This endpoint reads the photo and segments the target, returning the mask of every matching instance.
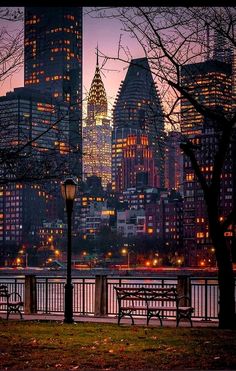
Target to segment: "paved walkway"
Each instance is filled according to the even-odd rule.
[[[103,316],[105,317],[86,316],[78,315],[74,314],[74,321],[77,323],[83,322],[98,323],[106,323],[117,324],[117,317]],[[64,316],[63,314],[33,314],[29,315],[23,314],[23,320],[28,321],[26,320],[35,321],[56,321],[63,322]],[[198,320],[192,320],[193,324],[193,327],[218,327],[218,322],[213,320],[208,321]],[[176,321],[171,319],[167,319],[163,321],[163,327],[176,327]],[[135,318],[135,325],[145,326],[146,322],[145,318]],[[149,324],[149,326],[160,327],[160,322],[156,319],[152,319]],[[130,318],[124,318],[120,321],[122,325],[131,325],[131,321]],[[10,314],[9,319],[20,320],[19,314]],[[189,327],[190,325],[188,321],[181,321],[179,327]],[[6,316],[3,312],[0,317],[2,319],[6,318]]]

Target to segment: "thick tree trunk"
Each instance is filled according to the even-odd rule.
[[[212,241],[215,248],[216,253],[216,257],[218,268],[219,294],[220,294],[219,305],[219,327],[225,329],[236,329],[235,299],[235,282],[231,254],[231,250],[229,246],[227,246],[226,240],[224,236],[224,232],[220,225],[216,222],[213,222],[213,218],[209,217],[210,221],[209,225],[211,234]]]

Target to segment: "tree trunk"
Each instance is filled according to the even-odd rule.
[[[211,234],[212,241],[215,248],[216,253],[216,257],[218,268],[219,294],[220,294],[219,303],[219,328],[226,329],[236,329],[235,299],[235,282],[232,263],[231,250],[229,246],[227,245],[223,230],[218,222],[214,222],[210,216],[209,221],[210,221],[209,225]]]

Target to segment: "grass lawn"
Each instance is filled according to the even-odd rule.
[[[229,369],[236,370],[236,331],[222,330],[214,328],[170,328],[130,326],[121,326],[110,324],[79,323],[70,325],[59,322],[48,322],[12,321],[0,320],[0,370],[68,370],[145,370],[154,370],[195,369],[212,370]]]

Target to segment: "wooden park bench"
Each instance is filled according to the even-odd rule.
[[[18,313],[20,314],[21,319],[23,318],[22,313],[20,309],[23,305],[24,304],[19,293],[15,292],[9,293],[8,289],[6,285],[0,285],[0,307],[4,306],[6,308],[7,314],[7,319],[8,319],[11,312]]]
[[[159,318],[161,326],[163,325],[162,320],[165,316],[165,312],[176,312],[176,326],[178,326],[181,319],[187,319],[190,323],[192,328],[192,321],[191,316],[195,309],[190,304],[190,298],[186,296],[178,296],[176,288],[172,287],[168,288],[153,288],[139,287],[135,288],[125,287],[115,287],[118,304],[118,324],[120,324],[121,319],[125,316],[129,316],[134,324],[134,320],[133,315],[138,312],[142,312],[146,314],[147,326],[152,317]]]

